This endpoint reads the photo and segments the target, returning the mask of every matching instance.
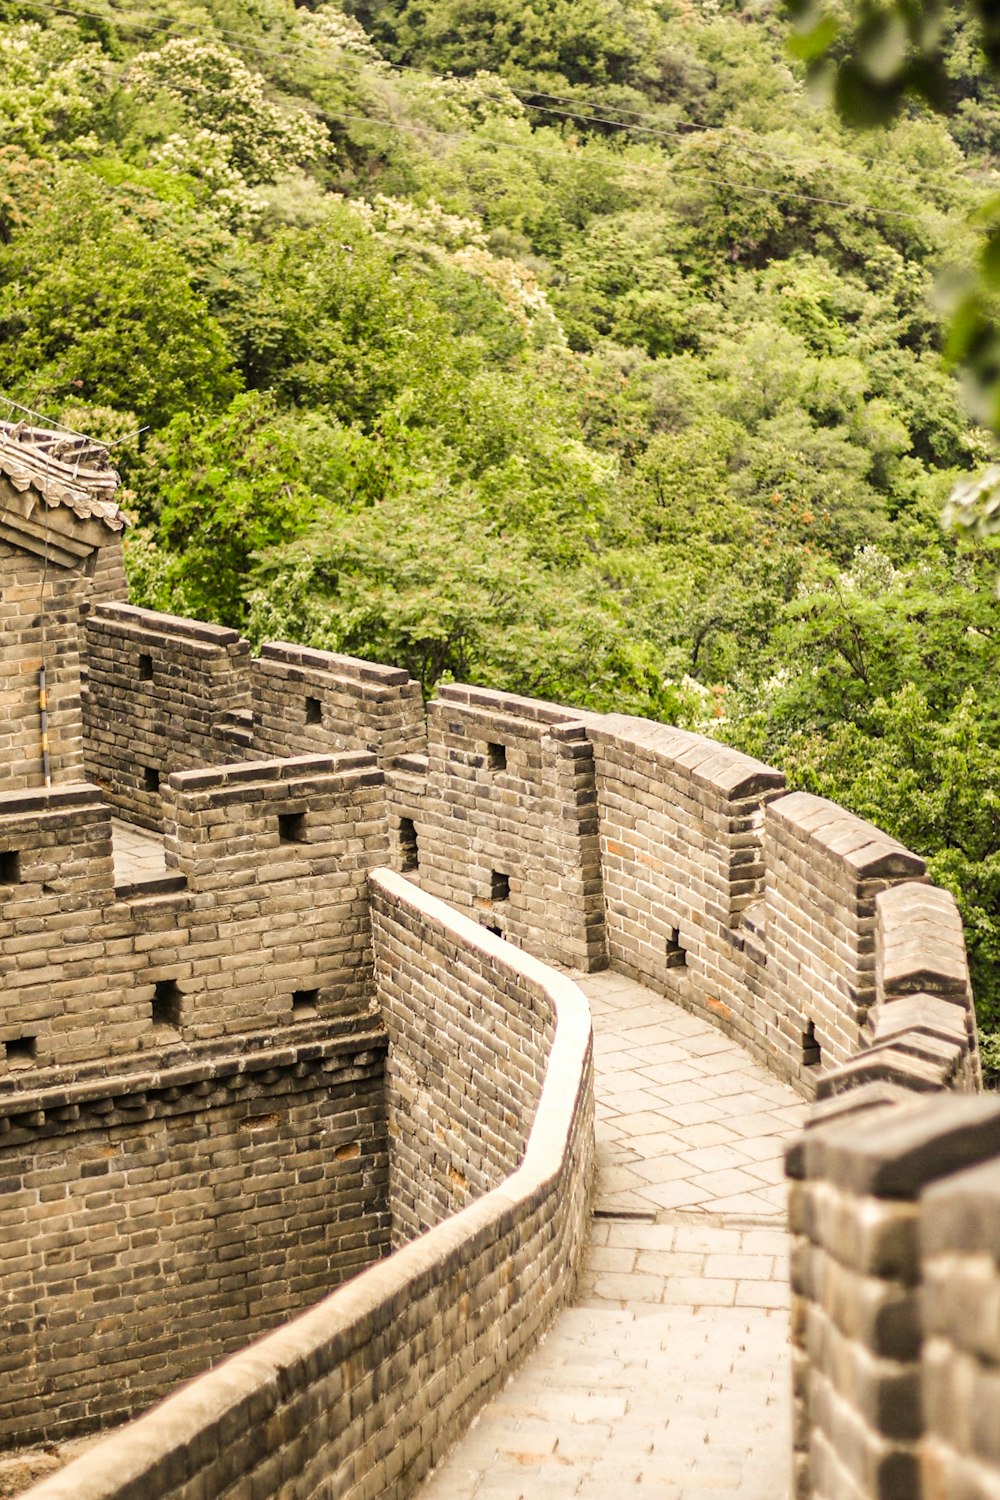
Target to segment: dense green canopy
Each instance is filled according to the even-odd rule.
[[[995,550],[941,529],[941,509],[956,481],[976,475],[993,454],[990,433],[971,422],[946,364],[936,286],[973,257],[1000,96],[976,85],[975,38],[956,21],[949,56],[957,107],[945,120],[908,105],[886,130],[855,137],[808,93],[777,13],[724,0],[399,0],[294,6],[290,0],[147,0],[140,6],[89,0],[65,8],[0,0],[0,343],[6,393],[47,414],[115,439],[135,518],[128,563],[137,601],[405,665],[428,689],[450,675],[584,705],[644,713],[722,736],[786,768],[794,782],[840,799],[923,851],[964,905],[983,1019],[1000,1018],[1000,731]]]

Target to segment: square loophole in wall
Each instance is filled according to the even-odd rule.
[[[307,724],[322,724],[323,716],[323,709],[321,700],[315,697],[307,696],[305,700],[305,720]]]
[[[666,944],[666,965],[668,969],[682,968],[687,966],[687,952],[680,942],[680,930],[675,928],[671,932]]]
[[[141,653],[138,659],[138,676],[140,681],[151,681],[154,675],[153,660],[151,654]]]
[[[143,766],[143,781],[145,790],[152,792],[158,792],[160,787],[160,773],[155,767]]]
[[[292,1012],[293,1020],[300,1020],[318,1017],[319,989],[305,989],[294,991],[292,997]]]
[[[16,850],[0,851],[0,886],[19,884],[21,878],[20,869],[20,852]]]
[[[278,815],[278,829],[280,843],[306,843],[306,820],[304,812],[290,812]]]
[[[506,901],[510,895],[510,880],[508,874],[493,870],[491,874],[491,900],[496,901]]]
[[[183,993],[176,981],[168,979],[154,981],[154,991],[151,1010],[151,1018],[154,1026],[170,1028],[174,1030],[181,1030]]]
[[[18,1038],[9,1039],[2,1044],[8,1068],[13,1069],[28,1068],[35,1063],[37,1056],[37,1039],[33,1036],[22,1036]]]
[[[399,826],[399,837],[401,868],[403,873],[417,870],[419,866],[419,856],[418,837],[414,821],[408,818],[401,818]]]
[[[819,1067],[821,1063],[821,1048],[816,1034],[814,1021],[809,1020],[801,1038],[802,1048],[802,1062],[804,1067]]]
[[[490,770],[496,772],[505,770],[507,765],[507,756],[506,747],[498,742],[487,742],[487,765]]]

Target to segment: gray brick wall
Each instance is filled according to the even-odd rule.
[[[286,643],[266,643],[251,668],[255,753],[264,756],[291,756],[347,750],[371,752],[386,771],[402,756],[423,750],[427,742],[421,688],[405,671],[345,656]]]
[[[991,1218],[1000,1148],[1000,1101],[958,1097],[902,1102],[873,1083],[837,1101],[841,1115],[815,1124],[790,1152],[793,1304],[794,1497],[805,1500],[994,1500],[1000,1481],[1000,1456],[993,1442],[996,1327],[993,1303],[1000,1294],[995,1223]]]
[[[125,595],[121,545],[117,539],[96,550],[79,568],[66,569],[0,540],[0,597],[3,607],[0,658],[0,792],[43,786],[41,755],[38,673],[44,657],[47,681],[50,770],[54,784],[81,779],[83,772],[83,732],[81,703],[82,621],[89,607]]]
[[[206,1375],[32,1490],[32,1500],[194,1500],[229,1494],[265,1500],[292,1492],[305,1496],[348,1494],[355,1500],[404,1500],[453,1443],[482,1403],[506,1381],[512,1364],[530,1348],[571,1289],[585,1240],[593,1148],[592,1058],[589,1013],[576,986],[525,955],[513,954],[467,920],[386,870],[372,876],[377,975],[397,975],[403,954],[414,969],[447,951],[452,961],[445,976],[454,1002],[468,999],[473,1035],[482,979],[493,976],[492,1012],[506,1009],[513,989],[540,1017],[548,1008],[550,1041],[541,1091],[513,1175],[291,1322]],[[406,987],[393,977],[381,991],[388,1009],[404,1014]],[[476,1077],[477,1092],[503,1110],[496,1079]],[[413,1016],[426,1026],[428,1017],[418,993]]]
[[[109,809],[96,788],[81,783],[44,793],[0,793],[0,959],[6,975],[0,1003],[0,1081],[12,1073],[73,1065],[226,1036],[286,1030],[304,1013],[327,1021],[367,1013],[371,1003],[370,922],[365,873],[383,858],[387,847],[382,776],[368,755],[242,764],[174,775],[164,789],[167,859],[182,888],[148,896],[141,888],[118,897],[113,882]]]
[[[544,959],[588,969],[606,964],[603,925],[593,754],[581,716],[565,708],[475,688],[450,684],[428,708],[427,769],[411,757],[388,776],[391,824],[398,855],[406,865],[400,837],[401,819],[410,818],[416,834],[418,866],[411,871],[422,887],[516,944]]]
[[[87,682],[83,700],[87,775],[103,787],[115,810],[126,820],[154,830],[163,830],[163,812],[159,785],[171,772],[233,761],[249,748],[250,722],[249,646],[236,631],[121,604],[104,605],[92,611],[86,622]]]
[[[154,1072],[80,1079],[5,1095],[0,1104],[0,1268],[4,1294],[0,1348],[0,1442],[54,1440],[134,1415],[178,1384],[283,1321],[389,1250],[388,1159],[383,1092],[384,1035],[371,1031],[352,1037],[223,1055],[194,1055]]]

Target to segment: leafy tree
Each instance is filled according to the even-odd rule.
[[[238,396],[224,413],[209,422],[180,412],[147,449],[137,477],[140,507],[157,528],[134,553],[133,591],[149,604],[239,627],[245,622],[244,587],[253,554],[306,525],[314,505],[302,481],[302,467],[296,443],[284,428],[272,401],[253,392]]]
[[[71,399],[136,411],[144,422],[156,426],[193,404],[211,407],[227,401],[235,387],[229,352],[204,300],[195,291],[181,254],[165,240],[152,240],[89,179],[77,171],[60,175],[52,202],[0,250],[0,337],[7,389],[33,405],[62,405]]]

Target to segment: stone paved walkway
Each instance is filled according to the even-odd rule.
[[[117,818],[112,818],[111,823],[114,869],[116,886],[121,887],[161,878],[167,874],[162,838]]]
[[[420,1492],[421,1500],[610,1500],[631,1494],[654,1500],[785,1500],[789,1489],[790,1445],[787,1242],[784,1226],[783,1148],[805,1119],[802,1101],[714,1028],[619,974],[576,976],[590,1000],[595,1025],[598,1173],[592,1238],[575,1305],[560,1316],[544,1341]]]

